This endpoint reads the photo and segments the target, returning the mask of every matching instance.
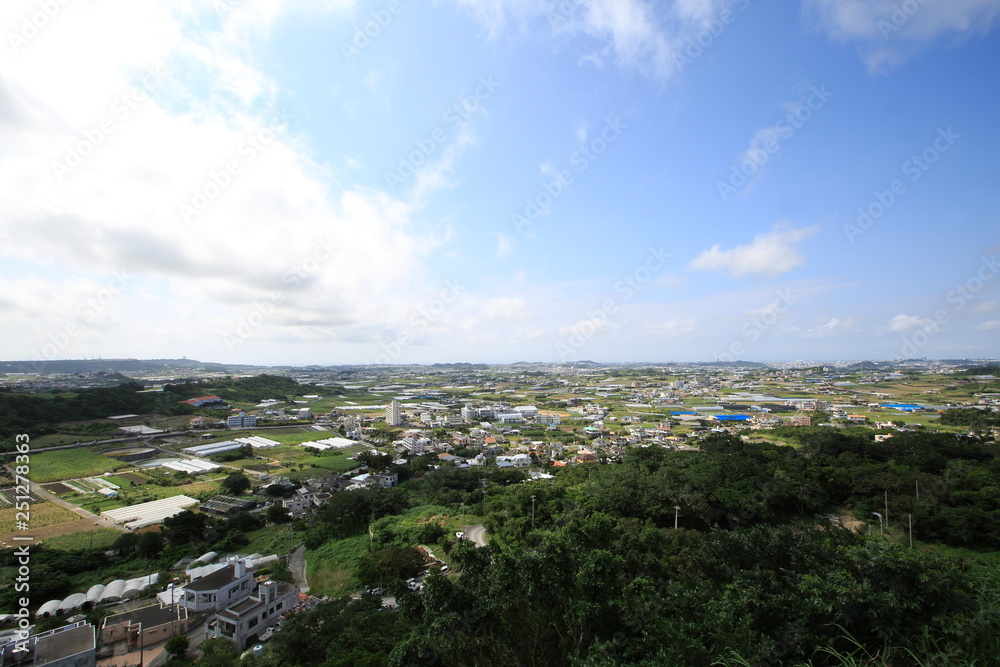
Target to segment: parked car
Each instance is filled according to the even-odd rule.
[[[275,632],[275,627],[268,627],[259,637],[260,642],[266,642],[270,640],[274,636]]]

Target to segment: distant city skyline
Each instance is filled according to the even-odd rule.
[[[447,0],[429,5],[395,0],[199,0],[191,3],[104,1],[88,4],[11,0],[0,7],[0,202],[0,334],[6,359],[177,358],[256,365],[561,362],[824,361],[1000,357],[1000,192],[996,185],[1000,0],[803,0],[781,4],[736,0]]]

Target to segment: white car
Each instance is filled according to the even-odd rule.
[[[260,642],[266,642],[270,640],[274,636],[275,632],[275,627],[268,627],[259,637]]]
[[[455,533],[456,538],[461,541],[466,539],[466,536],[464,532],[459,531]]]

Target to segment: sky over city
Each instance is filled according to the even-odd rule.
[[[435,362],[807,360],[1000,357],[1000,169],[999,0],[433,0],[4,0],[0,12],[0,335],[3,359],[180,358],[251,364],[431,363]]]

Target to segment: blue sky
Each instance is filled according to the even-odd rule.
[[[4,358],[171,357],[262,364],[561,361],[800,360],[997,357],[1000,326],[1000,190],[996,186],[1000,0],[806,0],[778,3],[741,0],[515,0],[361,1],[198,0],[163,2],[16,0],[0,8],[0,337]]]

